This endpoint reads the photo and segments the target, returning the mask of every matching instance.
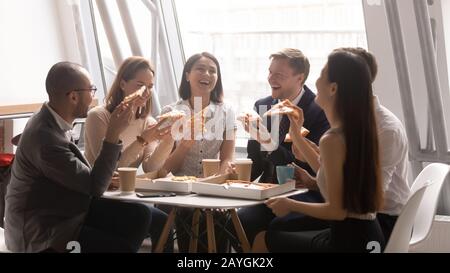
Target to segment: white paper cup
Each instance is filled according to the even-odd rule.
[[[235,159],[234,163],[236,167],[236,171],[238,176],[238,180],[249,181],[250,181],[251,177],[252,161],[251,159],[243,158],[241,159]]]
[[[203,169],[203,173],[204,177],[208,177],[214,175],[218,173],[220,169],[220,163],[221,163],[220,159],[203,159],[202,162]]]
[[[137,168],[127,167],[121,167],[123,168],[118,168],[118,171],[120,179],[120,189],[124,194],[129,193],[134,193],[135,189],[135,185]]]

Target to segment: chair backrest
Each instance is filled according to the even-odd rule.
[[[411,192],[414,192],[422,187],[426,184],[433,183],[428,186],[426,192],[419,207],[415,218],[413,232],[410,245],[416,244],[424,240],[429,235],[436,211],[440,193],[444,182],[450,169],[450,165],[439,163],[434,163],[429,165],[419,174],[411,188]]]
[[[408,200],[403,209],[400,215],[397,220],[388,242],[384,251],[386,253],[404,252],[408,252],[410,243],[411,235],[417,211],[424,195],[426,188],[427,187],[423,187],[415,192]]]
[[[418,243],[424,240],[429,234],[436,210],[438,200],[441,189],[450,168],[447,164],[433,163],[424,168],[415,180],[411,188],[410,196],[395,224],[394,228],[389,241],[384,252],[408,252],[410,245]]]

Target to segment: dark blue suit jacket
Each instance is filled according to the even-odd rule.
[[[252,159],[253,163],[252,168],[252,181],[262,174],[260,181],[275,183],[277,182],[275,166],[288,164],[294,162],[298,165],[306,169],[310,174],[315,174],[308,165],[295,159],[291,149],[291,143],[284,143],[285,136],[288,132],[289,126],[284,131],[283,129],[279,132],[280,138],[280,144],[278,149],[269,154],[267,151],[261,151],[261,145],[255,140],[249,140],[247,146],[248,158]],[[297,105],[304,111],[304,127],[310,131],[307,138],[317,144],[322,136],[330,127],[323,110],[314,102],[315,94],[305,85],[305,92]],[[257,112],[262,108],[269,109],[279,101],[270,96],[259,100],[255,104],[255,108]],[[271,121],[269,116],[266,125],[267,129],[271,132]],[[289,125],[289,121],[288,117],[282,117],[288,121],[284,121]],[[262,116],[264,111],[258,112]]]

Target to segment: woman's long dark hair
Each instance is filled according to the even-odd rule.
[[[345,139],[346,151],[343,174],[343,207],[352,213],[366,213],[379,211],[383,202],[379,156],[377,129],[374,111],[373,95],[371,83],[371,75],[367,64],[362,58],[353,53],[341,51],[335,51],[328,56],[328,81],[337,84],[337,93],[335,109],[336,113],[342,122],[342,127]]]
[[[115,79],[105,99],[106,108],[111,114],[115,109],[125,98],[124,93],[120,86],[122,80],[128,81],[134,79],[139,71],[144,70],[150,70],[153,75],[155,74],[154,69],[151,64],[148,60],[142,57],[138,56],[134,56],[128,58],[123,62],[118,71]],[[136,119],[140,118],[145,119],[149,114],[151,110],[152,101],[152,97],[150,97],[141,111],[136,111]]]
[[[215,103],[221,103],[223,100],[223,90],[221,74],[220,66],[218,61],[215,56],[207,52],[201,52],[203,53],[196,54],[190,57],[187,61],[184,67],[182,77],[181,83],[179,89],[179,95],[183,100],[187,100],[191,98],[191,89],[190,84],[187,80],[186,74],[191,72],[193,66],[201,57],[205,57],[213,61],[217,67],[217,74],[218,76],[216,84],[210,95],[210,100]]]

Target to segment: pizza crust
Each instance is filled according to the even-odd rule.
[[[129,95],[124,98],[123,102],[127,104],[131,104],[135,102],[139,98],[145,97],[143,95],[147,88],[146,86],[142,86],[140,89],[133,93]]]
[[[161,128],[165,128],[169,126],[171,126],[178,120],[185,117],[187,115],[182,111],[180,111],[176,109],[164,114],[157,117],[158,121],[159,122],[163,121],[159,127],[161,130]]]
[[[173,181],[181,182],[192,181],[196,181],[197,179],[197,177],[193,176],[174,176],[170,179]]]

